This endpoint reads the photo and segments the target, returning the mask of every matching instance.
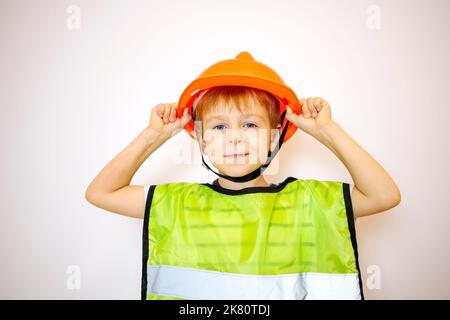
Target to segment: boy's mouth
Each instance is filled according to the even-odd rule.
[[[229,158],[233,157],[235,158],[249,155],[249,153],[243,153],[241,154],[234,154],[226,155],[223,157]]]

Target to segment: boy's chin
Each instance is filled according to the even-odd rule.
[[[233,177],[238,177],[243,176],[252,172],[256,169],[260,167],[260,165],[239,164],[228,164],[226,165],[222,165],[217,167],[217,168],[221,174]]]

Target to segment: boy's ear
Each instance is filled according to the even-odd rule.
[[[271,138],[270,149],[272,153],[274,152],[277,145],[278,145],[279,139],[281,135],[281,124],[279,124],[278,123],[277,128],[272,128],[271,131]]]
[[[195,121],[194,124],[194,129],[193,133],[195,138],[199,144],[202,153],[204,154],[205,145],[206,145],[203,139],[202,130],[202,122],[200,121]]]
[[[194,121],[194,128],[193,132],[194,136],[197,140],[200,138],[201,138],[201,122],[199,120],[195,120],[197,121]]]

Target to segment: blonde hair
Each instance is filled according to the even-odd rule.
[[[217,86],[209,89],[201,98],[197,103],[194,112],[196,121],[198,120],[203,122],[208,113],[219,108],[219,105],[232,106],[236,107],[241,113],[247,113],[242,109],[246,108],[250,109],[258,105],[261,106],[267,110],[269,120],[270,128],[276,128],[280,122],[279,103],[276,97],[267,91],[245,86]],[[220,104],[221,101],[224,104]]]

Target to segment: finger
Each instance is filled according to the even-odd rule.
[[[315,110],[314,108],[314,99],[312,98],[308,98],[306,102],[306,103],[308,106],[309,112],[311,116],[311,117],[315,118],[313,117],[317,116],[316,108]]]
[[[177,130],[181,130],[185,128],[185,126],[189,123],[191,119],[188,112],[187,113],[188,109],[189,108],[185,108],[183,111],[182,117],[178,118],[176,118],[176,124]]]
[[[155,113],[159,116],[158,117],[162,118],[163,117],[164,109],[164,105],[162,104],[158,104],[154,109]]]
[[[318,97],[317,96],[314,100],[314,109],[318,112],[320,112],[322,108],[322,103],[324,100],[322,98]]]
[[[191,119],[190,115],[188,111],[188,108],[185,108],[183,114],[183,115],[180,121],[181,123],[181,128],[184,128],[191,120]]]
[[[170,117],[170,121],[173,122],[177,119],[176,114],[177,108],[177,104],[172,104],[171,107]]]
[[[309,118],[310,117],[310,113],[308,108],[307,105],[306,99],[301,99],[300,103],[301,103],[302,108],[302,112],[305,118]]]
[[[328,102],[323,99],[322,98],[320,105],[321,109],[325,107],[329,107],[329,106]]]
[[[305,115],[305,118],[311,118],[312,116],[311,110],[309,106],[309,98],[305,99],[304,100],[303,107],[303,111]]]
[[[170,104],[164,104],[164,113],[163,117],[164,123],[168,123],[169,122],[170,110],[171,112]]]
[[[293,110],[288,106],[286,106],[286,117],[289,121],[293,121],[294,117]]]

